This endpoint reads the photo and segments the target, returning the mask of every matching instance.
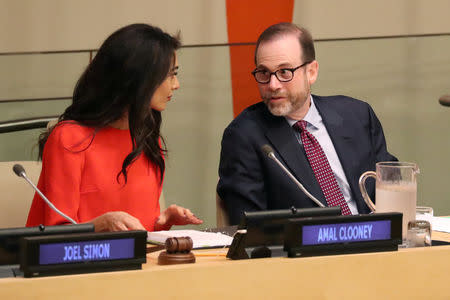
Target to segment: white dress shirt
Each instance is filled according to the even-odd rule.
[[[313,97],[311,95],[311,105],[306,115],[303,120],[307,122],[307,130],[317,139],[327,158],[331,168],[346,202],[352,214],[358,214],[358,212],[355,200],[351,198],[351,191],[348,182],[336,151],[321,117],[313,101]],[[297,130],[293,129],[299,143],[302,144],[300,133]],[[298,121],[285,117],[291,127]]]

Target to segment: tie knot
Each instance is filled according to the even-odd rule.
[[[305,131],[306,130],[307,122],[303,120],[298,121],[296,124],[295,122],[294,128],[295,126],[298,130],[302,131]]]

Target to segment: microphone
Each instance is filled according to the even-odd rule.
[[[304,187],[292,174],[276,157],[274,154],[274,151],[270,145],[266,144],[261,147],[261,149],[264,154],[277,163],[280,167],[291,179],[308,197],[320,207],[326,207],[322,203],[306,190]]]
[[[450,105],[450,94],[446,94],[448,95],[444,95],[439,98],[439,102],[442,106],[446,106],[449,107]]]
[[[13,170],[16,175],[25,179],[41,197],[47,204],[50,208],[64,218],[69,221],[73,224],[77,224],[77,222],[56,208],[47,198],[33,183],[27,176],[25,170],[22,165],[18,164],[13,165]]]

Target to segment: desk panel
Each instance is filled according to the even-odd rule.
[[[448,284],[450,265],[450,246],[438,246],[424,248],[402,249],[397,252],[369,253],[360,254],[303,258],[275,258],[231,261],[222,256],[208,257],[198,256],[195,264],[160,266],[156,264],[158,253],[148,253],[148,261],[143,270],[36,278],[31,279],[11,278],[0,280],[0,299],[50,299],[54,298],[75,299],[129,299],[143,297],[170,299],[236,299],[240,298],[259,299],[397,299],[450,299],[450,288]],[[224,250],[207,250],[216,253]],[[448,240],[449,235],[442,234]]]

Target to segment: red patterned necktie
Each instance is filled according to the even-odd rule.
[[[309,162],[321,189],[322,189],[324,195],[327,202],[328,206],[340,206],[343,215],[351,215],[351,212],[338,185],[338,184],[330,166],[326,156],[317,140],[306,128],[307,122],[302,120],[294,124],[293,127],[300,131],[301,139]]]

